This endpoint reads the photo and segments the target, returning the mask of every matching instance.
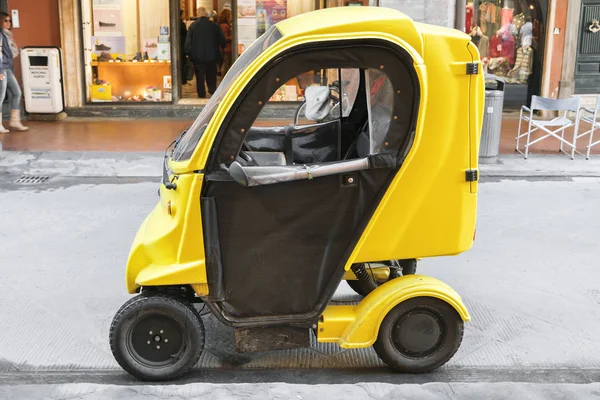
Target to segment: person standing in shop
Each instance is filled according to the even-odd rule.
[[[185,76],[185,65],[186,59],[185,50],[185,46],[187,34],[187,28],[185,23],[183,19],[183,10],[180,10],[180,68],[180,72],[182,79],[182,85],[188,84]]]
[[[4,12],[0,12],[0,19],[2,26],[0,37],[0,107],[2,106],[7,92],[11,93],[10,105],[11,111],[9,127],[18,131],[27,131],[29,128],[22,125],[21,121],[20,104],[22,93],[14,73],[13,64],[13,59],[18,56],[18,48],[13,38],[11,30],[12,26],[12,22],[10,16]],[[5,129],[2,123],[2,116],[0,111],[0,133],[7,133],[10,131]]]
[[[224,77],[232,64],[232,43],[231,15],[231,10],[227,9],[223,9],[219,17],[219,25],[226,39],[226,45],[223,49],[223,61],[221,65],[220,72]]]
[[[224,35],[219,26],[215,23],[209,20],[206,8],[200,7],[198,10],[199,19],[190,26],[187,35],[185,47],[185,53],[189,55],[195,70],[198,98],[205,98],[206,94],[205,81],[208,88],[208,93],[212,95],[216,91],[217,75],[217,66],[221,61],[221,49],[226,46],[226,40]]]

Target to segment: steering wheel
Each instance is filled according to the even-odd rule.
[[[300,105],[297,109],[295,113],[294,122],[294,126],[298,126],[298,123],[300,115],[301,110],[306,106],[306,100],[303,100]]]
[[[250,147],[247,144],[245,140],[244,141],[242,147],[242,148],[239,153],[239,157],[243,159],[247,164],[248,162],[248,166],[259,166],[259,165],[254,158],[247,153],[247,151],[251,151]]]

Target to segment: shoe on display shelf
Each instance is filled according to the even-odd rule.
[[[111,47],[108,46],[104,44],[96,44],[95,46],[95,50],[98,51],[106,51],[111,50]]]

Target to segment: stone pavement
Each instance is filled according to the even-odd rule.
[[[598,288],[600,248],[596,240],[600,217],[596,211],[600,200],[600,178],[576,178],[569,180],[494,180],[480,185],[477,239],[472,250],[458,256],[424,259],[419,265],[419,273],[441,279],[460,293],[473,319],[466,325],[463,343],[455,357],[435,374],[424,377],[425,381],[440,381],[452,377],[463,381],[471,375],[481,378],[481,370],[495,370],[484,378],[495,381],[502,371],[513,370],[504,379],[518,379],[540,370],[561,370],[571,376],[554,375],[554,380],[575,383],[598,381],[600,364],[600,321],[597,316],[600,293]],[[108,347],[108,329],[115,312],[130,296],[124,291],[124,266],[132,240],[143,219],[157,203],[157,182],[136,182],[121,178],[99,185],[97,180],[58,177],[43,185],[0,185],[0,234],[2,269],[0,284],[0,319],[2,323],[0,346],[0,383],[12,379],[7,374],[26,375],[34,382],[41,375],[56,372],[116,371],[123,377]],[[204,318],[207,331],[206,348],[197,367],[205,370],[241,372],[270,369],[282,370],[296,369],[295,375],[304,375],[311,369],[379,370],[383,365],[372,349],[342,349],[334,344],[318,343],[313,338],[309,349],[239,354],[234,351],[233,331],[207,314]],[[343,281],[334,300],[344,302],[358,300]],[[387,373],[395,383],[407,377]]]
[[[234,353],[231,330],[206,315],[207,347],[196,369],[184,383],[197,382],[186,386],[141,386],[119,370],[107,346],[107,328],[114,312],[128,298],[123,289],[123,263],[138,225],[156,203],[157,179],[161,174],[163,152],[32,152],[0,151],[0,228],[3,274],[0,284],[0,315],[4,328],[0,345],[0,399],[81,399],[158,397],[163,398],[335,398],[514,399],[600,398],[600,376],[600,344],[596,334],[600,329],[596,315],[600,298],[597,287],[597,241],[600,158],[570,160],[566,155],[535,154],[527,160],[515,155],[503,155],[498,164],[482,165],[477,242],[472,251],[459,256],[424,260],[420,267],[423,274],[435,276],[450,284],[462,295],[474,319],[467,325],[463,346],[447,366],[432,374],[415,377],[388,373],[372,349],[344,350],[332,344],[311,343],[310,349],[248,354]],[[52,176],[47,186],[16,187],[12,179],[24,174]],[[357,301],[342,282],[335,301]],[[243,374],[274,368],[270,377]],[[336,379],[330,368],[345,369],[347,376]],[[472,384],[476,381],[496,382],[517,381],[521,384]],[[108,374],[108,379],[95,378],[99,372]],[[23,290],[24,281],[31,290]],[[559,382],[565,385],[544,385]]]
[[[355,384],[339,384],[303,385],[279,383],[221,384],[198,383],[185,385],[136,385],[126,386],[87,384],[46,385],[0,386],[0,400],[9,399],[22,399],[69,400],[73,399],[92,400],[108,399],[133,400],[148,398],[169,399],[174,400],[192,399],[222,400],[236,398],[242,398],[250,400],[285,399],[370,400],[389,399],[460,400],[505,400],[526,399],[530,400],[595,399],[600,398],[600,384],[596,383],[583,385],[565,384],[527,384],[505,383],[488,384],[478,383],[432,383],[420,385],[409,384],[399,385],[359,382]]]

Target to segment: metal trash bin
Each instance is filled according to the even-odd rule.
[[[484,114],[481,138],[479,160],[480,163],[495,163],[499,152],[500,136],[502,121],[505,82],[502,78],[489,74],[485,74],[486,85]]]

